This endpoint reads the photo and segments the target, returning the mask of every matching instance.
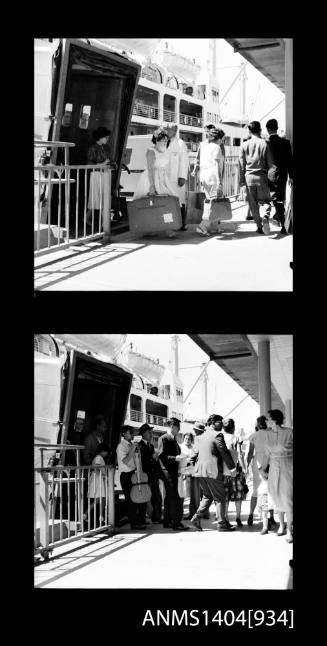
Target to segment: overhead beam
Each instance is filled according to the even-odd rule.
[[[281,46],[279,42],[274,41],[269,43],[262,44],[242,45],[238,45],[234,46],[234,48],[236,52],[247,51],[257,50],[268,49],[275,47],[279,47]]]
[[[250,352],[245,352],[243,353],[227,354],[223,355],[219,355],[213,354],[211,358],[214,360],[223,359],[221,360],[227,359],[240,358],[245,357],[252,356],[252,353]]]

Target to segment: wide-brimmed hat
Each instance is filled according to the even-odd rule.
[[[193,429],[198,431],[203,432],[205,429],[205,425],[202,423],[196,423],[193,425]]]

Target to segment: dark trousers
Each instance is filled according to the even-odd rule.
[[[209,508],[213,501],[215,501],[218,526],[224,524],[225,524],[225,511],[226,509],[225,492],[223,480],[223,476],[219,474],[216,479],[199,477],[201,487],[203,492],[203,497],[196,513],[197,516],[202,517]]]
[[[197,511],[198,508],[200,504],[201,496],[201,490],[199,478],[191,476],[190,479],[190,497],[189,514],[193,516]]]
[[[149,483],[151,490],[151,504],[152,508],[151,519],[153,521],[160,521],[162,516],[162,498],[159,486],[159,481],[156,477],[155,479],[149,479]]]
[[[246,175],[246,192],[251,214],[258,227],[262,225],[259,206],[264,207],[264,217],[269,217],[271,207],[270,202],[271,198],[268,183],[268,178],[264,175],[261,176],[257,175]]]
[[[120,481],[126,502],[128,518],[131,526],[138,524],[145,524],[146,508],[146,503],[137,504],[133,502],[130,497],[130,493],[133,485],[132,484],[131,479],[134,472],[121,472],[120,477]]]
[[[287,179],[275,183],[269,182],[269,187],[271,196],[271,200],[276,211],[276,216],[279,221],[281,226],[284,226],[285,222],[285,205],[286,187]]]
[[[186,212],[186,208],[185,204],[181,204],[181,212],[182,222],[182,226],[185,226],[186,222],[186,218],[187,216]]]
[[[183,515],[183,502],[178,493],[178,475],[169,473],[167,470],[163,470],[163,480],[165,488],[164,507],[164,524],[170,524],[177,525],[181,522]]]

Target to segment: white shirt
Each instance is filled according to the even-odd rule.
[[[193,465],[187,466],[187,461],[191,460],[189,459],[194,456],[194,451],[193,446],[188,447],[183,442],[180,446],[181,450],[181,454],[185,459],[182,460],[179,464],[179,468],[182,475],[193,475],[194,471],[194,467]]]
[[[173,185],[174,185],[175,193],[179,198],[181,203],[185,203],[185,198],[186,182],[183,187],[178,187],[178,178],[183,178],[187,182],[189,166],[189,155],[184,141],[176,136],[171,139],[169,146],[167,150],[170,159],[169,170],[169,178]]]
[[[134,455],[134,453],[132,453],[129,459],[127,464],[123,461],[128,454],[131,448],[132,444],[123,438],[119,444],[118,444],[116,452],[117,454],[118,467],[120,472],[129,472],[135,470],[136,466]]]

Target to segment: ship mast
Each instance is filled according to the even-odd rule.
[[[173,373],[177,376],[179,376],[179,343],[180,339],[177,335],[173,335],[171,339],[172,359],[172,363]]]

